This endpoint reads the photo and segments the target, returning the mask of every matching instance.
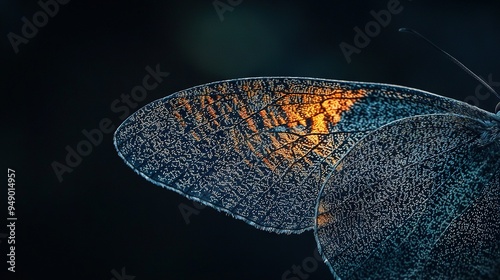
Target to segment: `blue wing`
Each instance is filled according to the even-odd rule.
[[[155,101],[140,109],[121,124],[114,135],[114,144],[119,154],[134,171],[155,184],[175,191],[187,197],[229,214],[261,229],[278,232],[297,233],[314,227],[315,205],[320,188],[341,157],[358,141],[371,131],[394,120],[411,116],[435,113],[453,113],[478,118],[487,118],[489,113],[460,102],[414,89],[388,85],[302,78],[250,78],[218,82],[195,87]]]
[[[411,117],[396,121],[380,128],[359,141],[340,162],[329,178],[321,191],[318,201],[315,233],[319,248],[334,274],[341,279],[494,279],[500,277],[500,120],[494,116],[483,121],[450,114]]]

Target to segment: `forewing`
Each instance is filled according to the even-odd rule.
[[[498,121],[483,122],[465,117],[453,115],[430,115],[406,118],[382,127],[365,137],[341,160],[321,191],[317,211],[316,236],[320,250],[336,276],[347,279],[439,279],[498,278],[500,274],[500,152]]]
[[[192,88],[152,102],[139,110],[122,123],[116,132],[114,141],[119,154],[137,173],[156,184],[178,192],[187,197],[228,213],[259,228],[279,232],[299,232],[314,227],[314,207],[320,187],[324,184],[325,177],[349,148],[369,132],[391,121],[404,117],[428,113],[450,112],[481,117],[487,113],[462,103],[408,88],[377,84],[359,83],[300,78],[250,78],[212,83]]]

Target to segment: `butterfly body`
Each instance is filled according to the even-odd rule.
[[[138,110],[117,129],[114,141],[119,154],[132,169],[153,183],[175,191],[189,198],[229,214],[258,228],[279,233],[299,233],[313,228],[322,255],[335,276],[343,278],[383,278],[401,276],[413,278],[445,277],[465,278],[475,274],[491,279],[500,271],[500,181],[500,142],[499,137],[500,117],[465,103],[419,90],[393,85],[304,78],[266,77],[222,81],[195,87],[155,101]],[[457,245],[456,251],[445,249],[452,245]]]

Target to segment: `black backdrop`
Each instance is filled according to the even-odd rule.
[[[487,96],[475,81],[435,51],[410,35],[398,33],[398,28],[404,26],[419,30],[485,78],[490,77],[493,86],[500,90],[499,52],[500,8],[492,1],[400,1],[402,11],[393,17],[348,64],[338,45],[343,42],[353,45],[354,27],[364,28],[373,19],[370,10],[378,12],[394,1],[228,1],[120,1],[109,3],[70,0],[45,20],[39,12],[42,8],[36,1],[3,0],[0,4],[2,39],[1,83],[2,103],[2,167],[16,169],[16,273],[8,273],[12,279],[128,279],[123,275],[134,275],[136,280],[149,279],[305,279],[306,275],[283,274],[294,265],[308,264],[308,279],[332,279],[331,274],[323,263],[314,270],[313,251],[316,247],[312,232],[296,235],[280,235],[263,232],[211,209],[203,209],[186,224],[179,210],[179,205],[193,206],[191,202],[177,194],[157,187],[144,180],[127,167],[117,155],[112,144],[112,133],[105,133],[101,142],[69,172],[62,174],[60,181],[52,167],[54,161],[64,164],[68,146],[74,150],[85,137],[81,130],[99,129],[99,123],[106,119],[116,127],[122,120],[110,105],[142,82],[147,66],[171,73],[155,89],[150,91],[132,112],[149,102],[185,88],[217,80],[253,76],[302,76],[390,83],[414,87],[462,100],[469,96],[479,97],[479,107],[492,111],[498,100]],[[7,223],[4,217],[0,231],[1,273],[7,272]],[[32,23],[34,14],[40,26],[36,34],[26,28],[28,39],[23,36],[23,16]],[[6,182],[0,193],[2,214],[7,215],[7,187]],[[221,9],[231,8],[219,15],[214,3]]]

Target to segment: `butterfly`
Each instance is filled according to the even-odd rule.
[[[229,80],[197,86],[149,103],[125,120],[115,132],[114,143],[120,157],[137,173],[152,183],[174,191],[190,199],[215,208],[262,230],[290,234],[313,230],[319,251],[336,279],[451,278],[498,278],[500,274],[500,113],[496,115],[462,102],[420,90],[397,85],[307,78],[279,77],[260,77]]]

